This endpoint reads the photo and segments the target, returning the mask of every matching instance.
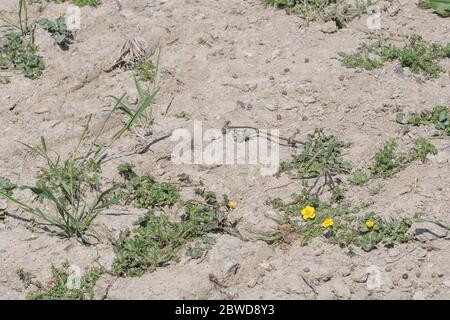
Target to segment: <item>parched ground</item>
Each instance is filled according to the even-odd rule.
[[[376,152],[389,137],[407,143],[420,136],[432,137],[432,127],[413,128],[407,135],[401,135],[394,120],[396,112],[410,113],[450,104],[450,60],[442,61],[444,71],[437,79],[425,79],[405,70],[399,73],[395,62],[373,71],[362,71],[343,67],[338,59],[338,52],[352,52],[362,43],[378,37],[366,28],[367,15],[355,20],[338,32],[321,23],[307,24],[297,16],[263,6],[259,0],[127,0],[115,1],[105,0],[99,8],[81,8],[81,27],[68,51],[61,51],[44,31],[37,29],[36,38],[46,65],[43,75],[35,81],[14,74],[9,84],[0,85],[0,174],[19,184],[33,183],[41,161],[29,154],[19,142],[38,143],[41,135],[45,136],[51,149],[65,155],[76,145],[87,115],[94,114],[94,128],[98,127],[113,102],[105,96],[128,94],[130,103],[137,99],[131,71],[102,72],[113,62],[126,37],[139,37],[145,40],[150,48],[161,48],[159,83],[160,89],[154,107],[153,137],[181,128],[190,128],[194,120],[203,122],[203,128],[222,128],[225,121],[262,128],[278,128],[283,136],[290,136],[297,130],[299,140],[319,127],[353,144],[345,157],[356,168],[367,168]],[[358,249],[351,253],[318,238],[305,248],[294,242],[289,245],[274,247],[260,241],[243,241],[228,235],[218,235],[214,246],[202,260],[191,260],[187,258],[137,278],[115,278],[104,275],[96,285],[97,299],[214,299],[218,298],[233,299],[450,299],[450,244],[448,237],[432,237],[427,241],[412,241],[389,250],[382,246],[368,253]],[[173,143],[168,139],[154,145],[149,152],[127,156],[106,163],[102,174],[109,181],[119,180],[115,167],[122,162],[136,163],[138,173],[148,172],[165,181],[176,181],[178,173],[186,172],[195,180],[202,179],[207,187],[221,195],[225,193],[238,202],[238,208],[232,211],[230,220],[239,220],[238,227],[242,232],[258,233],[271,230],[277,226],[270,217],[275,212],[263,202],[270,197],[284,197],[299,190],[298,183],[285,177],[260,176],[258,166],[225,166],[176,165],[163,157],[171,155]],[[95,246],[86,247],[74,241],[60,239],[30,228],[22,211],[9,204],[7,220],[0,222],[0,299],[22,299],[27,293],[14,271],[21,266],[43,280],[50,278],[50,264],[59,265],[66,260],[85,269],[97,263],[109,267],[114,259],[113,246],[106,240]],[[384,216],[411,217],[418,214],[450,225],[450,145],[448,139],[431,139],[440,152],[424,164],[415,163],[389,179],[381,181],[381,191],[375,195],[368,193],[380,180],[360,188],[346,183],[348,200],[356,204],[373,200],[372,210]],[[402,43],[412,34],[421,34],[427,41],[445,44],[450,42],[450,21],[417,8],[414,0],[380,1],[383,10],[381,37]],[[98,217],[96,227],[102,229],[107,238],[116,236],[120,230],[130,226],[145,211],[127,208],[114,208]],[[126,153],[142,141],[131,134],[115,146],[113,151]],[[66,5],[42,6],[41,16],[56,18]],[[0,8],[12,13],[16,10],[14,1],[2,1]],[[288,160],[293,149],[281,148],[281,160]],[[177,119],[174,114],[186,112],[191,120]],[[241,108],[237,100],[253,105],[250,110]],[[211,273],[220,280],[221,286],[211,281]],[[200,39],[211,40],[206,46]]]

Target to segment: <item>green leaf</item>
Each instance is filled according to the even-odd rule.
[[[432,7],[437,14],[443,17],[450,17],[450,0],[431,0],[431,3]]]

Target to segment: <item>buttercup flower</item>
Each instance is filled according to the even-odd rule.
[[[328,218],[326,219],[325,219],[321,225],[322,227],[327,228],[333,226],[334,222],[333,219],[329,218]]]
[[[373,228],[375,224],[373,220],[369,220],[367,221],[366,222],[366,226],[369,228]]]
[[[229,201],[228,204],[228,206],[234,209],[237,207],[237,202],[235,201]]]
[[[310,219],[314,219],[315,217],[315,208],[310,206],[305,206],[300,212],[303,218],[303,219],[307,220]]]

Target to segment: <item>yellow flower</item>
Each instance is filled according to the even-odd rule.
[[[333,219],[329,218],[328,218],[326,219],[325,219],[321,225],[322,227],[327,228],[333,226],[334,222]]]
[[[228,204],[228,206],[234,209],[237,207],[237,202],[235,201],[229,201]]]
[[[366,223],[366,226],[369,228],[373,228],[375,224],[374,221],[370,220],[369,219]]]
[[[63,17],[64,17],[66,13],[64,11],[60,11],[62,12],[59,12],[59,15]]]
[[[307,220],[310,219],[314,219],[315,217],[315,208],[310,206],[305,206],[300,212],[303,218],[303,219]]]

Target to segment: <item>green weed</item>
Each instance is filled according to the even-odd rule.
[[[153,63],[151,59],[147,58],[142,58],[144,59],[140,59],[133,64],[133,67],[135,75],[139,80],[143,81],[152,82],[155,80],[157,73],[157,68]]]
[[[302,153],[296,156],[289,162],[282,162],[278,171],[278,174],[285,172],[290,172],[294,171],[297,176],[303,178],[311,178],[318,177],[325,172],[327,172],[332,176],[343,173],[348,173],[351,169],[351,165],[343,159],[342,154],[344,149],[349,147],[351,144],[346,143],[331,135],[326,135],[322,129],[315,129],[314,133],[308,136],[308,139],[304,145]]]
[[[320,19],[327,21],[335,21],[337,26],[341,28],[355,18],[367,12],[367,8],[371,2],[369,1],[355,1],[351,2],[343,0],[336,0],[332,1],[328,0],[261,0],[267,5],[286,9],[287,14],[297,14],[309,21]]]
[[[136,82],[138,92],[145,97],[151,97],[135,111],[130,111],[129,118],[106,145],[101,145],[98,141],[103,134],[107,123],[120,107],[120,98],[106,118],[99,132],[92,141],[87,141],[90,131],[90,115],[87,121],[78,144],[66,160],[62,161],[59,156],[51,157],[45,139],[41,137],[41,144],[35,146],[24,144],[27,149],[44,160],[46,165],[40,170],[37,183],[33,186],[22,186],[19,188],[29,190],[42,202],[53,207],[54,211],[44,211],[13,197],[0,189],[0,196],[17,205],[24,210],[41,219],[60,230],[59,235],[66,237],[76,237],[85,244],[89,242],[86,237],[89,227],[100,211],[118,202],[119,198],[112,196],[117,186],[113,186],[102,191],[99,174],[101,164],[107,156],[107,152],[115,142],[119,140],[125,133],[129,131],[145,109],[152,103],[154,95],[149,95],[143,91],[138,82]],[[82,153],[81,149],[87,150]]]
[[[88,6],[95,7],[99,6],[102,3],[101,0],[71,0],[72,3],[77,6],[80,7]],[[68,1],[69,0],[47,0],[47,1],[59,4],[60,3],[64,3]]]
[[[26,297],[29,300],[82,300],[93,299],[93,290],[97,281],[103,273],[101,269],[93,267],[87,271],[84,275],[79,278],[79,288],[73,287],[70,285],[69,270],[70,266],[68,263],[64,263],[61,268],[51,267],[52,275],[52,280],[48,285],[44,286],[41,282],[34,280],[36,277],[30,273],[26,272],[22,269],[17,269],[17,274],[24,284],[26,288],[32,285],[36,287],[36,291],[28,293]]]
[[[66,49],[73,39],[73,33],[68,29],[63,16],[60,16],[56,21],[52,21],[47,19],[40,19],[35,22],[41,26],[47,31],[54,36],[55,41],[59,46]]]
[[[364,170],[358,169],[353,173],[352,179],[351,177],[350,181],[351,183],[356,185],[361,186],[367,183],[370,179],[370,175],[365,172]]]
[[[398,113],[396,116],[396,122],[405,125],[419,126],[422,125],[433,125],[438,130],[438,134],[442,134],[450,136],[450,107],[440,106],[436,106],[430,111],[426,111],[419,113],[415,113],[411,115],[407,120],[404,113]]]
[[[281,212],[280,217],[276,220],[280,227],[272,233],[259,235],[255,238],[271,243],[279,243],[287,241],[292,241],[292,238],[299,240],[301,245],[306,245],[310,243],[313,238],[322,237],[328,241],[344,247],[358,246],[367,251],[373,250],[379,243],[390,246],[411,240],[407,232],[412,222],[407,219],[385,219],[373,213],[368,212],[363,214],[364,207],[352,207],[346,203],[342,203],[337,206],[330,203],[320,201],[318,198],[308,197],[303,200],[293,205],[284,206],[279,201],[272,199],[266,203],[270,205]],[[301,210],[308,206],[312,207],[314,211],[314,218],[302,219]]]
[[[381,150],[378,151],[375,155],[373,164],[371,170],[373,177],[380,177],[387,178],[397,173],[416,160],[421,160],[422,163],[426,162],[428,154],[437,154],[437,148],[426,139],[421,137],[414,141],[414,146],[407,152],[402,153],[397,151],[398,144],[395,140],[391,139],[386,142]]]
[[[0,176],[0,192],[1,192],[7,195],[12,196],[14,188],[15,190],[17,186],[11,182],[8,178],[5,178]]]
[[[450,43],[445,47],[436,43],[430,44],[425,42],[421,36],[417,35],[413,35],[410,39],[410,43],[400,48],[390,44],[385,44],[380,42],[370,45],[364,44],[353,54],[340,53],[342,64],[348,68],[362,68],[367,70],[371,70],[380,67],[387,61],[391,61],[398,60],[403,67],[409,67],[413,73],[425,75],[431,77],[437,77],[442,70],[437,61],[441,59],[450,57]]]
[[[0,49],[0,69],[5,70],[15,70],[20,71],[27,77],[31,79],[37,79],[41,74],[45,67],[42,59],[43,58],[37,55],[38,48],[29,38],[17,32],[14,32],[8,35],[7,42]]]
[[[131,203],[140,208],[147,208],[169,206],[176,204],[180,199],[179,193],[176,187],[169,183],[165,182],[157,182],[151,175],[146,175],[142,176],[137,176],[131,177],[126,187],[126,191],[122,192],[122,197],[127,203]]]
[[[181,221],[172,221],[163,213],[157,214],[155,210],[150,210],[145,217],[139,220],[136,226],[122,233],[116,245],[116,258],[113,265],[112,272],[117,275],[122,276],[139,276],[148,271],[154,271],[157,267],[162,266],[167,263],[178,259],[177,253],[182,246],[195,239],[204,237],[211,233],[229,233],[235,235],[239,235],[227,218],[228,207],[221,205],[213,205],[200,203],[192,201],[183,202],[184,214]],[[192,246],[186,253],[194,255]],[[208,199],[216,198],[209,194]],[[202,247],[204,251],[207,247]]]

